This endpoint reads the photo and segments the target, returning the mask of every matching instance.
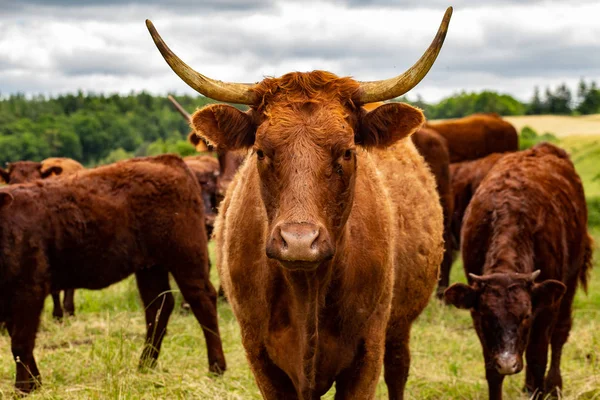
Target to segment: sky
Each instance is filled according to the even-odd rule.
[[[531,98],[534,86],[555,87],[563,81],[574,89],[581,78],[600,81],[600,0],[541,1],[537,0],[306,0],[298,1],[250,0],[0,0],[0,95],[15,93],[54,95],[81,90],[85,92],[124,93],[146,91],[159,95],[193,93],[170,69],[157,51],[145,26],[145,18],[151,19],[166,43],[189,65],[211,78],[228,81],[257,82],[267,76],[278,76],[291,71],[327,70],[341,76],[350,76],[362,81],[385,79],[403,72],[421,56],[435,35],[447,6],[453,5],[454,11],[445,44],[434,66],[422,82],[409,93],[409,99],[420,95],[425,101],[434,102],[461,91],[492,90],[512,95],[525,102]]]

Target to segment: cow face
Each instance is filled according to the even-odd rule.
[[[19,161],[17,162],[9,163],[7,170],[2,170],[2,179],[9,184],[14,184],[30,182],[39,179],[43,178],[43,177],[40,171],[41,167],[41,163],[29,161]]]
[[[386,147],[407,136],[420,127],[425,119],[420,111],[405,104],[395,103],[384,105],[368,113],[352,101],[358,89],[358,83],[348,78],[339,78],[329,73],[318,71],[310,73],[294,73],[263,81],[256,90],[260,102],[246,113],[227,105],[212,105],[196,112],[192,118],[196,132],[221,148],[234,149],[253,148],[249,161],[260,177],[260,191],[268,219],[268,236],[266,240],[266,254],[291,269],[312,269],[333,256],[340,236],[351,209],[358,165],[357,152],[360,147]]]
[[[528,342],[531,325],[537,313],[544,308],[558,306],[566,288],[561,282],[554,280],[547,280],[540,283],[533,283],[540,271],[533,274],[497,273],[481,276],[470,275],[473,284],[467,285],[458,283],[453,285],[446,290],[444,295],[447,302],[459,308],[470,309],[475,328],[481,342],[487,369],[494,369],[502,375],[508,375],[520,372],[523,366],[522,356]]]

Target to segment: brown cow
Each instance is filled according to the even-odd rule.
[[[217,197],[217,181],[219,174],[219,163],[217,159],[210,155],[197,155],[184,157],[184,161],[194,174],[201,188],[204,205],[206,223],[205,224],[208,237],[211,237],[218,206]]]
[[[456,163],[452,163],[449,167],[453,208],[450,223],[450,234],[447,240],[449,251],[450,260],[447,269],[442,267],[438,294],[443,295],[443,291],[449,284],[450,271],[454,260],[454,253],[460,249],[460,235],[463,216],[472,197],[483,179],[499,159],[508,153],[494,153],[480,159]]]
[[[70,158],[60,157],[52,157],[46,159],[41,162],[42,165],[40,170],[43,176],[47,177],[64,174],[70,174],[84,169],[83,165],[76,161]]]
[[[6,183],[13,184],[31,182],[39,179],[43,179],[63,174],[69,174],[85,168],[81,164],[76,161],[69,158],[48,158],[41,162],[22,161],[10,163],[7,171],[0,169],[1,174]],[[64,309],[69,315],[74,316],[74,289],[69,289],[64,291]],[[62,319],[63,315],[63,307],[60,300],[60,292],[53,292],[52,297],[54,306],[53,311],[53,316],[58,319]]]
[[[433,176],[408,137],[424,123],[423,113],[407,104],[391,103],[368,112],[359,105],[393,98],[411,89],[429,70],[443,42],[451,13],[449,8],[432,46],[412,69],[398,77],[379,82],[362,83],[321,71],[289,73],[279,78],[268,78],[253,86],[212,80],[190,69],[168,49],[150,22],[146,21],[155,43],[175,72],[199,92],[218,100],[251,105],[247,113],[225,104],[209,105],[193,115],[194,129],[216,146],[231,149],[253,149],[230,185],[218,215],[215,230],[218,269],[233,310],[241,326],[243,344],[262,395],[268,399],[319,399],[335,382],[338,399],[373,399],[383,361],[390,399],[402,398],[411,359],[408,344],[411,324],[427,304],[434,287],[443,253],[443,218]]]
[[[16,361],[16,387],[27,393],[39,383],[40,375],[33,356],[34,343],[45,298],[50,291],[77,288],[102,289],[135,273],[145,311],[147,326],[146,344],[140,362],[140,367],[151,366],[156,362],[174,301],[169,286],[169,272],[173,275],[185,299],[190,305],[204,332],[208,348],[209,370],[222,373],[226,367],[219,334],[216,311],[216,293],[208,277],[206,240],[202,200],[197,182],[181,158],[169,155],[124,161],[59,178],[0,188],[0,321],[4,321],[11,336],[12,353]]]
[[[518,150],[518,135],[516,129],[508,122],[504,120],[494,113],[481,113],[462,118],[433,123],[428,123],[427,127],[435,130],[447,140],[450,154],[450,162],[452,163],[481,158],[489,154],[494,153],[510,152]]]
[[[526,151],[506,155],[500,159],[483,180],[468,206],[464,219],[462,233],[462,253],[464,265],[470,284],[455,284],[445,291],[446,301],[460,308],[470,309],[475,328],[482,344],[490,399],[501,399],[503,376],[520,372],[523,367],[522,354],[526,351],[526,388],[530,393],[547,394],[562,388],[560,365],[561,354],[572,324],[571,308],[578,282],[586,289],[587,275],[592,265],[592,241],[587,232],[587,209],[581,181],[566,153],[552,144],[540,144]],[[551,365],[545,380],[549,343],[552,349]]]
[[[84,169],[83,165],[76,161],[70,158],[60,157],[51,157],[42,161],[40,170],[42,177],[46,178],[55,176],[71,174]],[[60,291],[52,292],[53,306],[53,316],[59,320],[63,318],[63,308],[68,315],[73,316],[75,312],[74,299],[74,289],[64,289],[63,303],[61,306]]]
[[[7,169],[0,168],[0,176],[5,183],[10,184],[22,183],[44,178],[41,172],[42,163],[31,161],[16,161],[18,162],[7,163]]]

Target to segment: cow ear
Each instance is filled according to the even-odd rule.
[[[213,104],[196,111],[192,117],[192,124],[196,134],[206,139],[218,149],[228,149],[233,150],[247,148],[251,147],[254,143],[255,137],[255,127],[250,115],[241,111],[234,107],[222,104]]]
[[[534,284],[532,292],[532,301],[534,308],[547,308],[555,306],[562,298],[566,290],[566,286],[562,282],[555,280],[546,280],[538,284]]]
[[[5,170],[2,168],[0,168],[0,183],[3,182],[8,184],[10,178],[9,177],[9,172]]]
[[[451,286],[445,290],[444,297],[446,304],[451,304],[458,308],[463,309],[469,309],[474,308],[476,304],[477,294],[476,290],[470,286],[465,284],[460,283],[456,283]]]
[[[49,177],[53,175],[58,175],[62,174],[63,170],[64,169],[60,166],[52,166],[40,171],[41,175],[44,179]]]
[[[193,145],[194,145],[196,151],[199,152],[208,152],[209,150],[208,146],[206,142],[202,137],[198,135],[193,131],[188,135],[188,141]]]
[[[0,192],[0,208],[2,208],[7,206],[11,204],[14,199],[12,195],[10,193],[4,192]]]
[[[410,135],[420,128],[425,121],[424,115],[420,110],[404,103],[387,103],[367,113],[362,115],[360,125],[355,140],[357,144],[367,147],[372,147],[385,148]]]

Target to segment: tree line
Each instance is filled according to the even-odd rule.
[[[80,93],[67,94],[54,97],[36,96],[32,97],[16,94],[0,98],[0,164],[20,160],[41,160],[49,157],[60,156],[74,158],[89,167],[131,157],[173,152],[183,155],[194,154],[194,149],[185,139],[190,130],[187,122],[177,113],[165,96],[154,96],[145,92],[130,95]],[[502,115],[547,114],[587,114],[600,113],[600,91],[594,81],[588,82],[582,80],[578,86],[577,92],[574,96],[566,85],[561,85],[554,90],[547,87],[542,95],[536,87],[531,103],[523,103],[508,95],[489,91],[477,93],[460,93],[446,98],[435,104],[426,102],[419,98],[414,102],[401,97],[395,101],[406,101],[421,108],[429,119],[454,118],[480,112],[495,112]],[[190,112],[213,101],[202,96],[185,96],[176,96],[184,108]]]

